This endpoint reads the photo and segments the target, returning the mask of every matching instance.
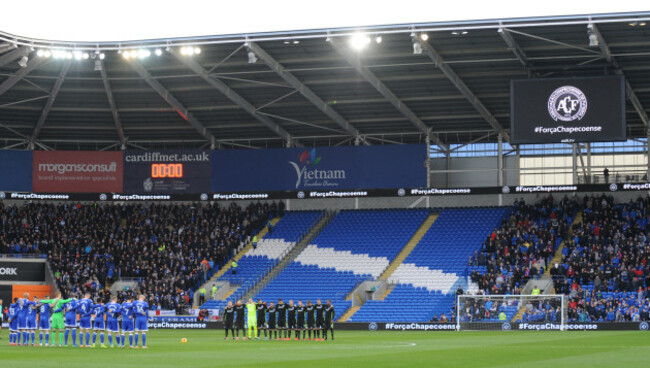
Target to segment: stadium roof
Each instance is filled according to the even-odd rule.
[[[106,45],[105,59],[71,60],[40,57],[26,45],[0,42],[0,144],[7,148],[70,149],[118,149],[122,146],[133,148],[279,147],[293,145],[385,144],[427,142],[441,146],[478,141],[496,141],[498,131],[508,140],[509,124],[509,88],[511,79],[624,74],[628,83],[627,118],[629,137],[645,137],[650,105],[650,24],[650,13],[613,14],[425,24],[375,27],[354,31],[347,29],[193,39],[169,41],[169,52],[159,40],[140,43],[153,51],[157,42],[164,53],[139,60],[127,60]],[[348,42],[353,32],[363,32],[372,41],[361,51],[352,50]],[[200,45],[201,53],[192,57],[180,55],[179,46],[190,44]],[[414,40],[422,46],[422,54],[414,53]],[[598,40],[590,45],[588,27]],[[26,67],[18,66],[24,55],[28,57]],[[430,37],[425,41],[418,37],[425,33]],[[377,44],[374,39],[381,34],[382,42]]]

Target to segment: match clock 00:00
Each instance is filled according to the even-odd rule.
[[[151,179],[178,178],[183,178],[183,164],[179,163],[171,163],[167,164],[163,163],[155,163],[151,165]]]

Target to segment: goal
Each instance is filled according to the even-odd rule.
[[[514,329],[525,330],[564,330],[567,322],[567,305],[564,295],[457,295],[456,320],[457,330],[510,330]]]

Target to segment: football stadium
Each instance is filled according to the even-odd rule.
[[[66,367],[189,367],[303,365],[318,367],[515,367],[644,365],[650,350],[650,7],[644,3],[474,1],[460,3],[372,1],[298,2],[130,2],[119,0],[105,4],[76,1],[25,3],[0,18],[0,356],[3,366]]]

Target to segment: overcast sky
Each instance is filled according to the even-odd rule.
[[[638,11],[650,11],[650,1],[554,0],[533,1],[529,0],[413,0],[265,0],[178,0],[174,1],[126,0],[97,1],[89,0],[32,0],[25,2],[14,2],[11,10],[6,6],[0,21],[0,31],[30,38],[70,41],[118,41],[232,34],[239,34],[347,27],[446,21],[585,14]]]

